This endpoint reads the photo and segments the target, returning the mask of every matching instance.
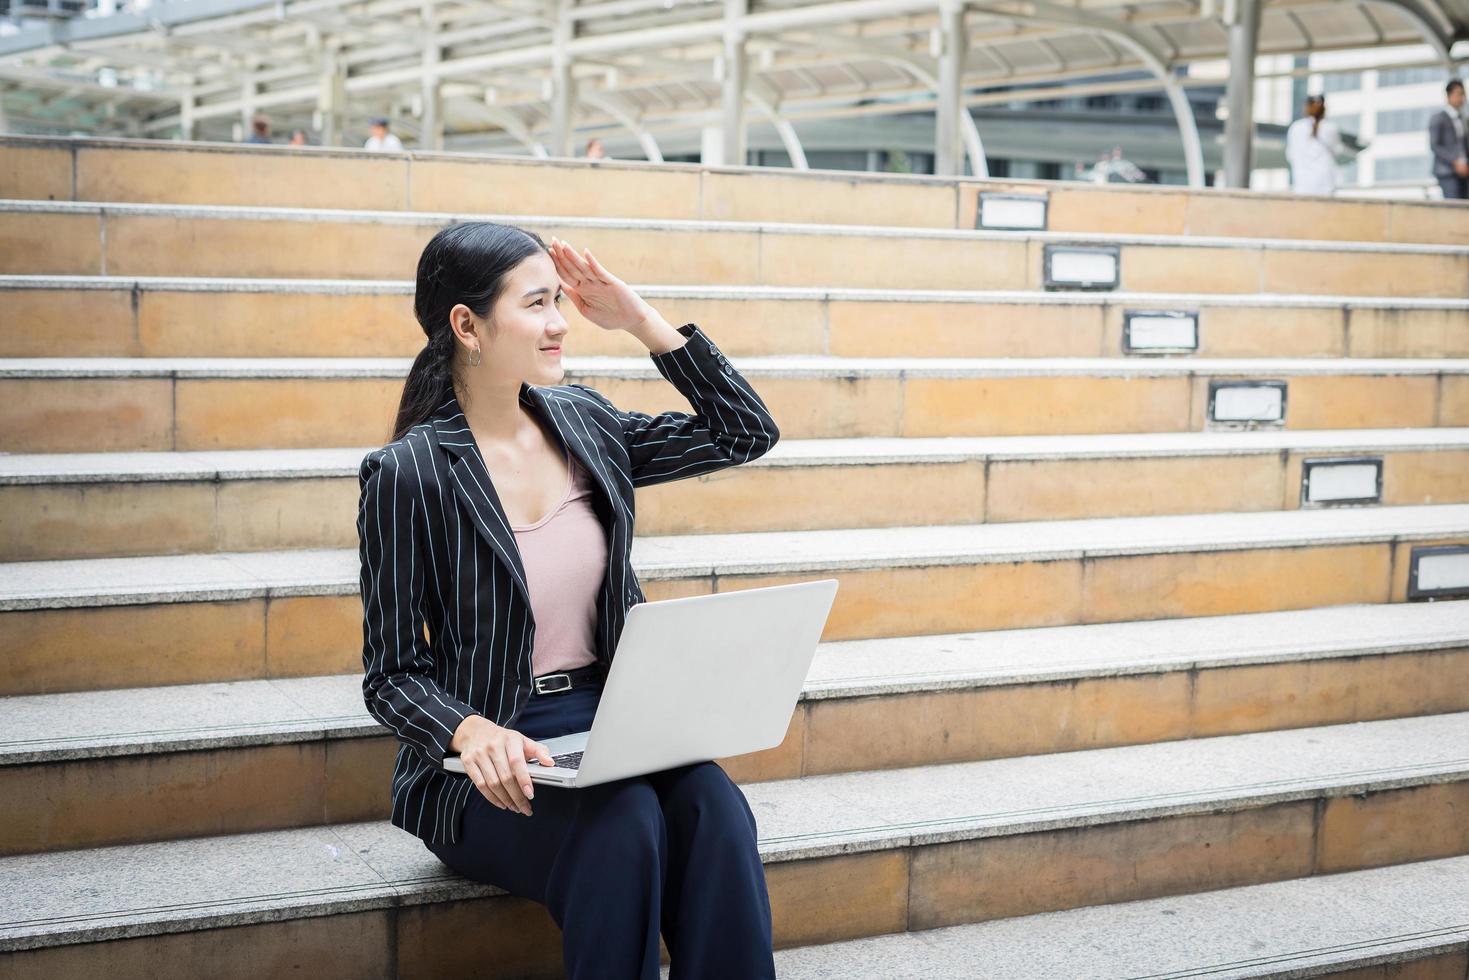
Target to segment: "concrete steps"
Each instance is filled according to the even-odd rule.
[[[678,284],[718,282],[754,285],[954,289],[1043,289],[1053,280],[1071,281],[1047,250],[1092,248],[1083,265],[1107,265],[1108,272],[1075,272],[1084,280],[1113,279],[1113,288],[1147,292],[1251,293],[1304,292],[1331,295],[1469,298],[1469,246],[1279,239],[911,228],[878,224],[859,225],[422,212],[47,202],[0,200],[0,267],[8,274],[278,277],[388,279],[413,269],[424,244],[438,229],[461,220],[495,220],[514,223],[591,248],[615,272],[627,279]],[[1116,252],[1112,258],[1094,254],[1098,247]]]
[[[825,287],[634,284],[640,295],[700,323],[718,324],[720,348],[733,357],[778,355],[1000,357],[1239,357],[1266,351],[1277,357],[1469,357],[1469,300],[1327,295],[982,290],[852,289]],[[411,314],[412,280],[388,280],[0,275],[0,298],[14,327],[0,334],[0,357],[224,357],[247,356],[292,357],[414,356],[424,340]],[[1194,351],[1145,349],[1146,339],[1126,328],[1136,313],[1195,313],[1198,345]],[[627,334],[602,331],[584,320],[569,302],[561,309],[572,325],[567,350],[582,356],[639,356],[645,353]]]
[[[998,941],[1041,975],[1433,976],[1468,969],[1459,905],[1469,822],[1469,208],[1202,191],[434,155],[0,137],[0,600],[0,887],[25,899],[0,925],[0,978],[268,975],[386,978],[559,975],[559,942],[544,910],[456,876],[386,819],[394,739],[362,707],[355,464],[385,438],[409,358],[421,347],[407,280],[426,238],[450,221],[487,216],[591,247],[660,308],[706,325],[781,420],[782,444],[739,471],[641,491],[633,562],[650,600],[832,576],[842,587],[783,746],[727,762],[759,816],[784,976],[832,975],[986,975],[956,951]],[[631,339],[592,329],[571,310],[569,377],[649,413],[683,407]],[[1045,195],[1043,227],[976,230],[996,191]],[[1143,350],[1147,312],[1197,313],[1197,344]],[[1052,938],[1031,917],[1079,907],[1127,917]],[[1067,280],[1065,265],[1116,259],[1115,287],[1095,271]],[[1155,940],[1199,916],[1212,943]],[[1121,903],[1162,897],[1179,905],[1135,913]],[[1107,958],[1147,946],[1152,959]]]
[[[822,643],[786,740],[779,748],[721,763],[742,782],[1028,755],[1469,710],[1469,601],[1444,601],[939,635]],[[389,818],[378,773],[390,772],[397,742],[363,708],[359,673],[10,697],[0,700],[0,855]],[[48,811],[36,811],[35,799],[49,800]]]
[[[1050,359],[754,357],[737,362],[790,438],[912,437],[1202,431],[1246,428],[1337,429],[1469,426],[1469,359],[1190,359],[1054,358]],[[128,358],[0,358],[0,451],[39,453],[62,452],[250,449],[374,445],[387,441],[410,359]],[[621,407],[655,413],[670,408],[669,387],[646,358],[566,358],[566,379],[595,386]]]
[[[1468,853],[1469,712],[897,770],[808,777],[747,786],[770,882],[777,945],[791,946],[1341,872]],[[0,858],[0,881],[28,900],[0,929],[8,975],[83,976],[105,960],[110,977],[140,976],[145,962],[189,975],[218,961],[235,962],[216,976],[258,975],[262,961],[299,969],[298,958],[312,956],[314,976],[452,976],[469,964],[514,975],[556,971],[559,953],[544,913],[450,873],[416,840],[379,821]],[[508,943],[525,961],[490,955]]]
[[[645,488],[638,493],[638,533],[652,535],[979,523],[1233,511],[1289,510],[1341,505],[1374,485],[1373,466],[1381,465],[1379,504],[1469,503],[1469,428],[1163,433],[1116,435],[782,440],[770,453],[732,472]],[[327,449],[31,454],[0,455],[0,561],[315,548],[356,547],[357,468],[370,447]],[[1334,459],[1360,477],[1341,486],[1306,477]],[[840,494],[840,511],[825,504]]]
[[[1404,980],[1461,980],[1469,971],[1469,858],[1460,857],[1052,913],[790,949],[776,953],[777,974],[786,980],[879,976],[893,980],[948,977],[975,977],[1040,980],[1084,974],[1094,980],[1213,978],[1220,980],[1255,980],[1328,976]]]
[[[1469,504],[1255,513],[1220,513],[987,524],[638,537],[631,558],[649,600],[834,576],[842,583],[822,638],[833,640],[1270,611],[1462,594],[1466,588],[1461,559],[1432,549],[1469,544]],[[0,695],[49,693],[117,687],[342,673],[360,668],[359,558],[355,549],[247,552],[0,563],[0,653],[10,668],[0,680]]]
[[[856,222],[939,228],[977,228],[981,194],[1020,194],[1043,200],[1046,227],[1063,232],[1109,230],[1150,234],[1237,236],[1469,244],[1469,228],[1462,209],[1436,202],[1317,199],[1293,195],[1160,186],[1112,187],[1073,182],[982,179],[630,161],[586,161],[452,153],[367,153],[354,149],[262,147],[237,144],[164,143],[154,140],[6,137],[0,140],[0,193],[11,198],[70,201],[441,210],[462,209],[581,216],[793,220],[836,224]]]

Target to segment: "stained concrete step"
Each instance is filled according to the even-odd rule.
[[[638,495],[638,530],[651,535],[967,523],[1306,508],[1376,502],[1389,505],[1469,502],[1469,428],[1430,428],[921,438],[783,439],[768,454],[737,469],[694,480],[643,488]],[[368,448],[0,455],[0,561],[356,546],[357,469]],[[826,504],[840,496],[840,510]]]
[[[898,770],[809,777],[744,787],[758,823],[779,946],[815,943],[1456,856],[1469,852],[1469,712]],[[545,912],[453,874],[414,837],[384,822],[355,822],[300,829],[0,858],[0,886],[27,899],[0,926],[1,969],[14,975],[141,977],[164,961],[179,975],[258,976],[262,961],[285,973],[307,965],[315,977],[514,975],[557,970],[560,949]]]
[[[1116,248],[1115,269],[1104,274],[1113,289],[1215,293],[1306,292],[1324,294],[1469,298],[1469,245],[1431,245],[1282,239],[916,228],[888,225],[495,214],[58,202],[0,200],[0,265],[7,273],[148,276],[162,275],[387,279],[410,275],[425,244],[438,230],[452,223],[477,219],[510,223],[590,248],[613,273],[632,275],[627,262],[636,261],[636,279],[666,282],[896,288],[1041,289],[1062,273],[1047,257],[1047,246]],[[1093,254],[1084,264],[1110,261]],[[1089,285],[1100,274],[1082,273]]]
[[[1469,590],[1461,548],[1469,544],[1469,504],[1256,513],[1222,513],[1015,523],[638,537],[631,558],[649,600],[833,577],[841,584],[822,639],[833,640],[1212,615],[1457,596]],[[347,673],[360,669],[361,621],[358,552],[353,548],[0,563],[0,654],[9,668],[0,678],[0,694],[36,694],[133,686]]]
[[[1469,971],[1469,858],[1458,857],[1079,909],[789,949],[776,953],[777,974],[785,980],[870,977],[894,979],[977,977],[1036,980],[1084,976],[1095,980],[1211,978],[1215,980],[1279,980],[1308,977],[1395,978],[1399,980],[1461,980]]]
[[[950,358],[848,358],[784,356],[741,358],[736,365],[768,405],[786,438],[906,437],[1164,432],[1251,428],[1328,429],[1469,426],[1469,359],[1302,359]],[[388,439],[411,359],[0,358],[0,451],[31,452],[198,450],[380,445]],[[636,358],[565,358],[565,380],[593,385],[620,407],[656,413],[688,404],[659,374],[646,353]]]
[[[1285,612],[824,643],[820,647],[783,746],[723,762],[736,780],[752,781],[973,760],[1469,710],[1469,600],[1432,603],[1359,605]],[[388,819],[390,804],[372,773],[391,772],[398,743],[363,708],[361,673],[4,698],[0,709],[0,855],[292,827],[346,820]]]
[[[971,228],[979,225],[980,193],[1021,194],[1042,200],[1048,228],[1071,232],[1108,231],[1159,234],[1469,243],[1469,227],[1460,208],[1438,202],[1325,199],[1211,188],[1102,186],[1072,182],[985,179],[633,161],[551,160],[477,153],[368,153],[359,149],[314,147],[304,151],[287,148],[146,140],[7,136],[0,139],[0,170],[8,174],[7,195],[24,199],[272,206],[501,211],[580,216],[794,220],[834,223],[869,222],[939,228]]]
[[[723,351],[734,356],[797,354],[854,357],[896,357],[931,354],[948,357],[1189,356],[1234,357],[1266,352],[1275,357],[1469,357],[1469,300],[1247,293],[1241,294],[1003,290],[945,290],[636,284],[639,294],[685,319],[721,325]],[[412,281],[92,276],[0,275],[0,298],[14,327],[0,334],[0,357],[66,356],[82,349],[90,356],[155,357],[288,357],[415,356],[424,341],[411,310]],[[594,328],[567,301],[560,308],[571,324],[567,350],[583,356],[636,356],[645,352],[630,335]],[[1194,314],[1197,348],[1160,350],[1146,332],[1159,313]]]

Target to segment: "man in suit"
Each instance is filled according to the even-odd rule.
[[[1433,157],[1433,174],[1439,182],[1445,200],[1469,199],[1469,139],[1466,135],[1466,125],[1463,113],[1465,90],[1462,80],[1453,79],[1446,86],[1447,106],[1431,118],[1429,128],[1430,146]]]

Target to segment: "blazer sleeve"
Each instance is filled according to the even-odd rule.
[[[1462,148],[1455,146],[1457,134],[1451,118],[1442,110],[1432,117],[1430,131],[1430,147],[1438,165],[1435,169],[1452,172],[1454,162],[1464,156]]]
[[[595,398],[617,417],[631,461],[631,478],[635,488],[690,477],[750,461],[764,454],[779,441],[779,429],[763,401],[719,349],[695,323],[676,328],[689,340],[675,350],[649,355],[660,374],[688,399],[694,413],[672,410],[655,415],[618,409],[601,393],[580,384],[572,384]]]
[[[435,764],[441,766],[456,728],[466,716],[479,713],[452,696],[434,681],[434,658],[423,630],[425,573],[418,546],[422,509],[420,489],[412,467],[400,467],[396,450],[389,448],[369,453],[359,469],[360,496],[357,523],[361,566],[360,585],[363,607],[363,697],[368,713]]]

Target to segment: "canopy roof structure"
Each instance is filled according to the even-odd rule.
[[[938,112],[938,173],[960,173],[966,153],[976,174],[985,174],[981,137],[964,105],[1010,88],[1144,71],[1152,73],[1174,108],[1194,184],[1202,182],[1197,133],[1183,88],[1190,63],[1223,59],[1251,40],[1256,54],[1305,53],[1368,46],[1430,43],[1448,73],[1455,43],[1469,38],[1469,0],[1270,0],[976,0],[184,0],[96,16],[23,20],[0,36],[0,77],[12,121],[36,120],[102,134],[219,139],[257,112],[269,113],[276,125],[319,129],[327,143],[368,116],[387,115],[424,149],[453,149],[458,140],[494,132],[510,136],[531,155],[571,155],[573,131],[620,125],[635,135],[649,159],[659,160],[658,132],[716,127],[723,162],[742,162],[745,113],[773,122],[795,167],[806,166],[791,120],[876,110],[889,99],[908,111],[932,98]]]

